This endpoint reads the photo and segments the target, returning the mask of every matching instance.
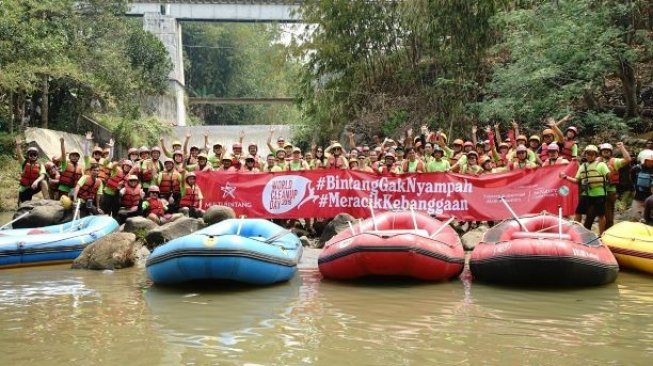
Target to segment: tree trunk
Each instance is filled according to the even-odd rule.
[[[25,95],[23,92],[18,92],[14,94],[13,103],[13,119],[17,125],[15,126],[20,126],[20,130],[24,130]]]
[[[9,132],[12,136],[14,132],[14,127],[15,123],[14,120],[15,116],[14,116],[13,112],[12,112],[9,119],[9,127],[8,125]],[[9,99],[9,104],[13,109],[14,97],[14,93],[10,91],[8,101]]]
[[[633,68],[631,64],[626,60],[621,60],[620,78],[622,82],[622,86],[624,101],[626,108],[626,118],[638,116],[637,91],[635,73]]]
[[[47,75],[43,77],[41,88],[41,101],[40,105],[41,113],[41,127],[48,129],[48,122],[49,100],[49,81]]]

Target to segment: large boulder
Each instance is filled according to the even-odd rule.
[[[224,206],[219,205],[215,205],[208,208],[204,214],[203,217],[204,222],[208,225],[212,225],[228,219],[236,218],[235,212],[232,208]]]
[[[346,213],[340,213],[329,222],[323,230],[317,245],[317,248],[323,248],[326,242],[336,235],[345,230],[349,228],[348,222],[355,222],[355,218],[351,215]]]
[[[138,236],[143,237],[149,232],[159,226],[151,220],[141,216],[135,216],[127,219],[122,230],[122,231],[135,234]]]
[[[143,243],[137,240],[136,235],[132,233],[116,232],[103,237],[86,247],[79,256],[75,260],[72,265],[72,269],[111,270],[125,268],[133,266],[142,256],[142,251]]]
[[[149,250],[164,243],[182,236],[188,235],[200,229],[205,227],[204,221],[201,219],[183,217],[174,221],[155,228],[146,235],[145,240]]]
[[[15,219],[27,213],[29,214],[12,224],[12,228],[25,228],[40,227],[61,224],[64,217],[64,209],[59,201],[53,200],[36,200],[32,201],[27,201],[20,205],[13,218]]]
[[[638,222],[643,216],[643,209],[639,209],[632,207],[630,207],[630,208],[623,212],[615,214],[615,222],[625,221]]]
[[[463,246],[465,250],[469,251],[473,250],[478,243],[482,240],[486,232],[489,230],[489,226],[485,225],[486,224],[482,224],[477,227],[471,230],[461,236],[461,241]]]

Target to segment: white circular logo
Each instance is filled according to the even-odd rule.
[[[570,190],[568,186],[564,185],[559,188],[558,192],[561,196],[566,197],[570,192]]]
[[[311,187],[311,180],[301,176],[290,175],[276,176],[267,183],[262,194],[262,204],[269,213],[278,214],[287,212],[311,199],[315,199],[314,191]]]

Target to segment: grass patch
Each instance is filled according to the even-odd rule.
[[[0,155],[0,211],[8,211],[17,209],[18,191],[20,172],[20,163],[11,156],[5,155]]]

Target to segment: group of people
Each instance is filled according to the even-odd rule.
[[[28,200],[38,192],[53,199],[68,197],[74,202],[80,202],[84,212],[89,214],[106,213],[123,220],[130,216],[143,215],[158,223],[163,223],[174,213],[179,212],[196,217],[202,214],[203,200],[201,189],[197,186],[195,171],[241,172],[246,173],[296,171],[322,169],[349,169],[375,174],[389,174],[447,172],[476,176],[506,172],[519,169],[534,169],[540,166],[568,164],[576,160],[580,166],[574,177],[561,174],[560,178],[579,184],[581,194],[575,218],[578,222],[586,214],[585,226],[590,226],[597,217],[601,232],[613,224],[620,169],[631,166],[631,157],[623,143],[588,145],[581,151],[576,141],[579,130],[573,126],[563,127],[572,117],[567,116],[558,121],[549,119],[544,130],[529,137],[520,133],[519,125],[514,121],[504,140],[498,125],[482,130],[472,127],[470,140],[457,139],[450,141],[445,133],[422,126],[416,136],[410,128],[398,141],[376,135],[366,144],[358,144],[353,133],[348,134],[347,149],[339,142],[333,141],[326,147],[312,146],[307,152],[280,137],[273,141],[275,129],[270,128],[267,142],[269,154],[261,155],[258,144],[251,142],[244,148],[245,133],[241,132],[238,140],[230,148],[219,143],[210,144],[208,135],[204,135],[204,146],[189,145],[190,135],[186,135],[185,142],[173,141],[169,150],[162,137],[160,146],[131,148],[123,159],[114,159],[112,140],[103,148],[93,143],[93,134],[87,133],[83,152],[66,150],[65,141],[61,139],[61,154],[41,164],[37,148],[27,148],[27,158],[23,156],[20,139],[16,140],[17,157],[22,163],[19,193],[19,203]],[[639,155],[634,169],[635,201],[633,205],[644,212],[645,201],[651,194],[653,167],[653,139]],[[477,138],[481,131],[485,139]]]

